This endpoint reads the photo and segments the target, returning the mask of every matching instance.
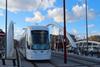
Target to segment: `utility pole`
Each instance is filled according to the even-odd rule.
[[[5,62],[5,61],[7,54],[7,50],[6,52],[7,48],[7,0],[4,1],[6,1],[5,8],[6,12],[5,10],[5,45],[4,43],[5,49],[5,56],[2,60],[2,64],[5,65],[6,65]]]
[[[6,52],[7,48],[7,18],[8,20],[7,15],[7,6],[8,8],[7,0],[6,1],[6,6],[5,19],[5,59],[7,55],[6,56],[7,52],[7,50]]]
[[[67,42],[66,33],[66,3],[65,5],[66,2],[67,1],[63,0],[63,9],[64,21],[64,63],[67,63],[67,55],[66,44],[67,46],[66,40]]]
[[[88,12],[87,4],[87,0],[85,0],[85,2],[86,8],[85,6],[86,10],[85,8],[85,13],[86,15],[85,16],[86,20],[85,18],[86,22],[86,38],[87,46],[87,50],[86,55],[88,55],[88,16],[87,12]]]

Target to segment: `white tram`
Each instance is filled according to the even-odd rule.
[[[47,27],[43,26],[31,26],[26,28],[25,27],[25,31],[20,40],[20,51],[27,60],[50,60],[51,58],[51,52],[49,40],[50,40],[49,37],[49,31]]]
[[[92,41],[88,41],[88,46],[87,45],[87,41],[79,41],[77,42],[76,43],[78,48],[82,49],[86,51],[87,50],[87,46],[88,47],[88,51],[92,51],[95,52],[99,51],[100,53],[100,42]]]

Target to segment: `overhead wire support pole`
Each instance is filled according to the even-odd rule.
[[[5,20],[5,34],[6,32],[5,39],[5,47],[6,45],[5,50],[5,59],[7,55],[7,18],[8,20],[7,15],[7,6],[8,8],[7,0],[6,1],[6,7],[5,11],[6,9]]]
[[[63,0],[63,14],[64,18],[63,16],[64,20],[64,63],[67,63],[67,56],[66,45],[67,45],[66,40],[67,42],[66,33],[66,2],[67,1]]]
[[[86,51],[87,54],[85,55],[88,55],[88,11],[87,4],[87,0],[85,0],[85,5],[86,5],[85,9],[86,7],[85,12],[86,16],[85,14],[86,22],[86,36],[87,48],[87,53]]]
[[[5,45],[4,43],[5,49],[5,55],[2,60],[3,65],[6,65],[5,61],[7,54],[6,56],[7,52],[6,49],[7,51],[7,0],[5,0],[5,11],[6,9],[5,14]]]

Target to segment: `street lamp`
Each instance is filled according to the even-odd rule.
[[[67,45],[66,40],[67,42],[66,33],[66,6],[65,2],[67,1],[63,0],[63,8],[64,20],[64,63],[67,63],[67,56],[66,45]]]

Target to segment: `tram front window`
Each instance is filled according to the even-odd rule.
[[[35,31],[31,31],[32,37],[32,47],[31,48],[35,50],[44,50],[49,49],[48,34],[48,31],[41,30],[43,31],[39,30],[33,30]]]

